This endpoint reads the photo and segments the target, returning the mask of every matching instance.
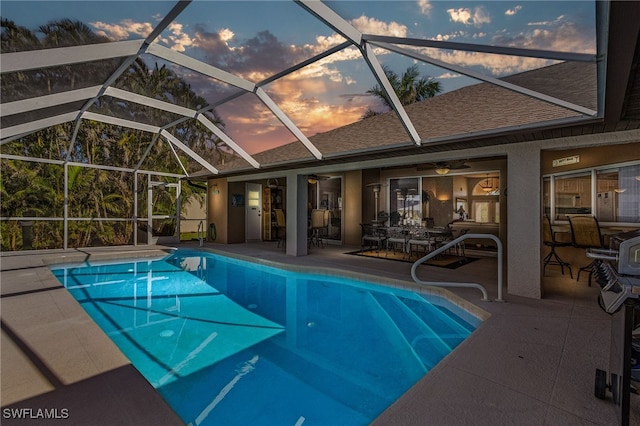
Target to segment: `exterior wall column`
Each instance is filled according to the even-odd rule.
[[[216,237],[215,242],[225,244],[229,244],[228,235],[228,229],[229,225],[228,216],[228,203],[229,195],[228,182],[226,178],[216,178],[207,180],[207,217],[208,231],[215,225],[216,233]],[[208,232],[209,237],[212,237]]]
[[[307,237],[308,228],[307,221],[307,208],[308,200],[307,175],[298,175],[294,173],[288,173],[286,176],[287,180],[286,213],[286,254],[294,256],[303,256],[308,254]]]
[[[507,290],[509,294],[539,299],[542,297],[541,221],[541,179],[540,175],[541,151],[539,144],[527,144],[515,145],[509,149],[507,159],[507,244],[504,244],[507,258],[507,270],[505,282],[509,285]]]
[[[362,223],[363,195],[363,189],[362,170],[346,171],[343,199],[343,244],[350,246],[360,247],[362,232],[360,225]]]

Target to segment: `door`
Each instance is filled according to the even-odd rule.
[[[181,189],[180,182],[172,183],[151,180],[151,175],[148,175],[147,193],[147,244],[174,244],[180,242],[180,225],[179,214],[181,207],[180,203]],[[166,198],[176,200],[174,206],[165,206],[169,211],[158,211],[158,207],[155,202],[159,198]]]
[[[247,197],[246,210],[246,241],[260,241],[262,238],[262,201],[262,184],[247,183],[246,190]]]
[[[342,240],[342,178],[339,176],[332,176],[327,179],[319,180],[317,184],[317,193],[316,208],[326,211],[323,217],[324,226],[322,235],[324,240],[330,240],[338,242]]]

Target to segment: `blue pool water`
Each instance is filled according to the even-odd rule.
[[[368,424],[469,335],[480,324],[478,319],[441,298],[333,276],[296,273],[194,250],[178,250],[166,258],[154,260],[142,259],[112,263],[55,266],[53,273],[186,423],[194,425],[351,425]]]

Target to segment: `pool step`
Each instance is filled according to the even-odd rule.
[[[459,344],[477,328],[444,306],[439,306],[427,300],[427,304],[422,296],[415,294],[415,297],[407,298],[404,297],[400,298],[406,306],[416,314],[420,318],[424,318],[430,328],[436,332],[451,348],[455,348]]]
[[[375,292],[373,296],[392,321],[395,326],[398,333],[402,335],[407,344],[418,359],[422,362],[425,367],[425,372],[434,367],[441,359],[451,352],[452,348],[438,333],[410,309],[403,300],[392,294],[380,293]]]
[[[335,400],[356,410],[362,410],[363,406],[353,405],[355,401],[368,401],[373,406],[384,406],[390,404],[393,400],[393,392],[389,392],[389,386],[393,387],[395,383],[381,389],[381,383],[375,381],[348,368],[342,368],[339,364],[318,356],[302,348],[294,348],[286,344],[281,335],[279,338],[271,339],[262,342],[253,349],[267,359],[273,359],[283,370]]]

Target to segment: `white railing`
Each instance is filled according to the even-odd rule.
[[[199,241],[199,246],[202,247],[203,245],[204,237],[205,233],[204,226],[204,222],[205,221],[201,220],[198,225],[197,232],[197,237]]]
[[[421,264],[465,240],[469,238],[484,239],[491,239],[495,241],[497,245],[498,251],[497,257],[498,261],[498,296],[496,301],[503,302],[502,293],[502,244],[499,238],[491,234],[464,234],[422,257],[412,264],[411,275],[413,279],[417,284],[443,287],[477,288],[482,292],[483,296],[482,300],[489,301],[485,287],[479,284],[475,283],[442,282],[434,281],[424,281],[419,279],[416,274],[417,267]]]

